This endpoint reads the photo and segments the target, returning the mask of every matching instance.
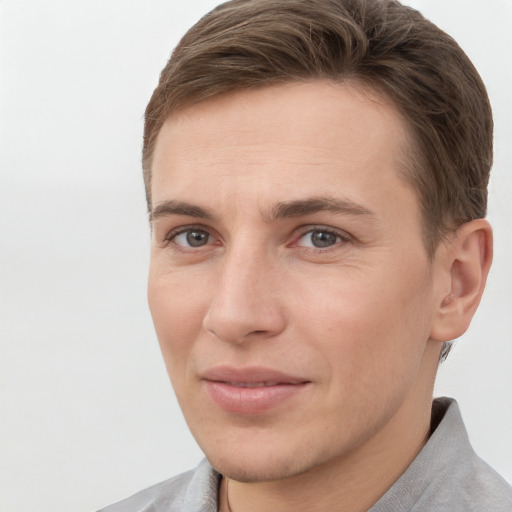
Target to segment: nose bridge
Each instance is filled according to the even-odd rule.
[[[277,335],[284,327],[283,313],[279,304],[278,283],[275,278],[277,272],[276,263],[273,257],[261,245],[251,242],[241,243],[227,250],[219,269],[219,278],[212,294],[212,301],[203,323],[205,328],[219,338],[231,342],[241,342],[253,337],[271,337]]]

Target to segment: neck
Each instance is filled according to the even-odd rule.
[[[332,510],[343,510],[347,512],[363,512],[371,508],[390,487],[397,481],[421,450],[428,438],[430,430],[431,406],[433,377],[427,393],[424,388],[423,393],[411,392],[397,412],[385,426],[371,438],[351,452],[302,474],[278,481],[247,483],[230,480],[228,485],[224,477],[221,488],[221,512],[269,512],[277,510],[284,512],[300,510],[311,512],[332,512]]]

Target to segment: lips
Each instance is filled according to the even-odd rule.
[[[228,412],[240,414],[262,414],[291,400],[309,387],[310,381],[268,368],[254,367],[247,368],[217,367],[204,372],[201,376],[208,395],[216,405]]]
[[[249,388],[266,387],[275,386],[281,383],[276,381],[272,382],[227,382],[225,383],[234,387]]]

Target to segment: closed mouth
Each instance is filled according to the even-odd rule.
[[[224,366],[212,368],[201,375],[208,395],[217,406],[230,413],[249,415],[267,413],[284,404],[308,388],[311,381],[289,375],[273,369],[258,367],[237,368]]]
[[[228,382],[224,381],[223,383],[230,386],[234,387],[247,388],[253,388],[268,387],[280,385],[294,385],[290,383],[273,381],[267,382]]]

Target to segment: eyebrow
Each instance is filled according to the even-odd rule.
[[[269,220],[279,219],[304,216],[320,212],[331,212],[336,214],[351,215],[375,216],[375,213],[364,206],[347,199],[343,199],[330,197],[315,197],[305,199],[289,201],[290,202],[279,202],[272,208]]]
[[[211,220],[215,217],[209,210],[186,202],[174,200],[166,200],[168,201],[163,201],[157,204],[150,213],[150,222],[158,218],[171,215],[180,215],[194,217],[207,220]]]
[[[343,199],[330,197],[314,197],[303,199],[276,203],[270,210],[270,214],[265,216],[265,220],[271,221],[281,219],[305,216],[320,212],[331,212],[337,214],[363,216],[373,216],[376,214],[364,206],[347,199]],[[150,213],[150,221],[163,217],[171,215],[177,215],[188,216],[212,221],[215,217],[211,211],[202,207],[187,202],[175,200],[168,200],[158,203]]]

